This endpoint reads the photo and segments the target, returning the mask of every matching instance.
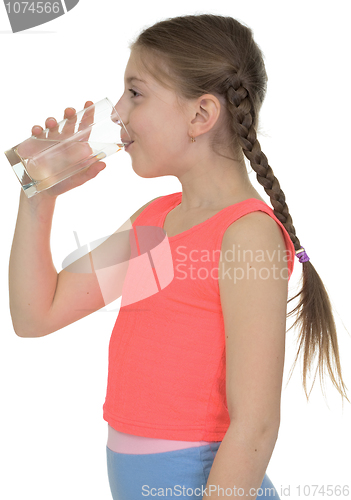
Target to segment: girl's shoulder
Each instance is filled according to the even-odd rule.
[[[132,225],[134,222],[137,218],[149,204],[158,199],[162,197],[162,196],[155,198],[150,201],[137,210],[130,218]]]

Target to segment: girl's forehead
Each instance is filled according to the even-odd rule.
[[[148,80],[152,79],[152,76],[147,72],[145,67],[142,62],[141,58],[139,54],[135,53],[135,51],[131,51],[131,52],[126,68],[125,73],[125,77],[128,82],[132,79],[137,79],[140,81],[145,83]]]
[[[132,84],[139,85],[141,88],[146,87],[154,94],[159,96],[171,93],[174,94],[175,90],[171,87],[164,84],[164,82],[158,79],[152,73],[155,63],[154,59],[143,52],[141,54],[137,51],[132,50],[125,71],[125,81],[127,85]],[[151,71],[147,71],[149,67]],[[161,61],[157,64],[160,65]]]

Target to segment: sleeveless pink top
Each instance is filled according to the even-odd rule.
[[[263,211],[275,220],[280,227],[285,241],[289,278],[293,270],[295,250],[288,233],[267,204],[257,199],[248,199],[225,208],[205,221],[173,237],[166,237],[163,226],[166,215],[182,201],[180,192],[158,198],[148,205],[134,222],[130,233],[131,257],[122,292],[122,304],[110,338],[107,392],[102,415],[110,425],[109,442],[117,451],[123,449],[145,450],[144,444],[152,450],[151,437],[159,451],[165,451],[171,440],[172,446],[197,445],[222,440],[230,424],[225,391],[225,336],[218,281],[218,272],[221,244],[226,229],[242,216],[255,211]]]

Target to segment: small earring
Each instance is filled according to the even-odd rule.
[[[196,139],[193,137],[191,137],[191,141],[192,143],[196,142]]]

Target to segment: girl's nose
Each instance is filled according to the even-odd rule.
[[[121,137],[123,137],[123,140],[128,140],[127,137],[131,140],[131,138],[126,126],[123,120],[118,112],[117,112],[118,114],[116,122],[121,128]]]
[[[125,136],[125,134],[123,134],[123,129],[127,135],[130,140],[130,135],[127,129],[126,124],[128,124],[128,117],[122,101],[122,96],[114,106],[115,111],[116,110],[118,116],[118,120],[115,122],[120,125],[122,129],[121,134]]]
[[[123,124],[127,123],[127,116],[125,112],[123,110],[121,106],[117,103],[114,107],[117,112],[119,119],[120,120],[116,123],[122,124],[120,122],[124,123]]]
[[[122,98],[120,98],[118,102],[114,105],[114,107],[118,113],[122,118],[123,121],[123,119],[122,114],[123,116],[124,112],[122,101]]]

